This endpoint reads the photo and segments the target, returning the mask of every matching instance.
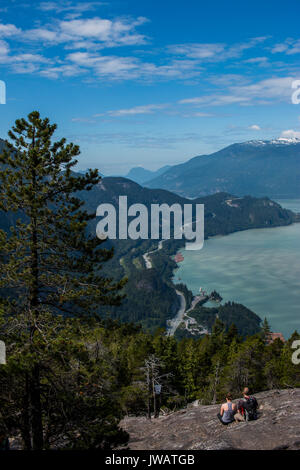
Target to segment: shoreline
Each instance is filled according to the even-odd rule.
[[[292,332],[300,329],[299,318],[297,311],[299,288],[299,245],[298,241],[299,233],[299,224],[294,223],[286,226],[271,227],[278,230],[261,232],[257,230],[237,236],[227,241],[225,239],[212,241],[205,253],[196,255],[195,260],[188,253],[183,251],[185,263],[178,263],[179,269],[174,270],[172,281],[174,286],[179,283],[184,283],[194,296],[198,291],[200,285],[209,292],[214,289],[218,291],[224,299],[222,304],[230,301],[244,305],[262,319],[266,316],[274,331],[280,331],[288,338]],[[283,288],[287,289],[285,293],[290,297],[289,303],[285,303],[281,294]]]

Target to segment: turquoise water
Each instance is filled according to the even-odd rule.
[[[196,295],[199,291],[200,286],[208,291],[217,290],[223,298],[223,302],[230,300],[244,304],[262,318],[267,317],[273,330],[282,332],[286,338],[296,329],[300,332],[300,224],[294,224],[290,226],[267,229],[256,229],[239,232],[226,236],[219,236],[205,241],[203,249],[199,251],[182,251],[184,258],[174,278],[174,282],[184,282]],[[296,200],[282,200],[278,201],[284,207],[300,212],[300,199]]]

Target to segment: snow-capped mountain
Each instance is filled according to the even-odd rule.
[[[267,196],[275,198],[291,198],[300,197],[300,138],[286,138],[282,137],[271,141],[257,140],[234,144],[212,154],[195,157],[185,163],[171,167],[167,172],[147,183],[147,187],[166,189],[187,197],[195,197],[214,193],[222,191],[240,195]]]

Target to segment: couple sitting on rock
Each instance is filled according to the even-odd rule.
[[[235,422],[244,421],[249,421],[257,419],[257,413],[258,405],[257,401],[255,397],[250,395],[249,388],[245,387],[243,391],[243,398],[239,401],[237,405],[232,402],[232,396],[229,392],[226,396],[226,403],[222,404],[220,412],[217,416],[222,424],[226,425],[232,422],[237,421]]]

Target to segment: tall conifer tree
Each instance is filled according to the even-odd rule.
[[[83,208],[83,203],[76,195],[77,191],[89,190],[100,181],[97,170],[90,170],[84,175],[77,176],[72,169],[77,162],[76,157],[80,154],[79,147],[71,143],[67,144],[65,139],[53,141],[56,125],[50,123],[48,118],[42,119],[36,110],[28,115],[28,119],[18,119],[9,134],[10,140],[0,157],[1,170],[0,175],[0,210],[10,213],[16,213],[17,221],[8,233],[0,231],[0,248],[1,254],[0,277],[0,287],[3,294],[6,314],[26,318],[29,343],[34,341],[34,337],[39,327],[39,319],[43,313],[47,313],[86,317],[97,316],[101,305],[117,305],[121,299],[119,292],[125,282],[115,282],[111,279],[101,276],[101,264],[113,256],[112,250],[106,250],[100,247],[103,241],[88,233],[88,222],[94,218],[96,214],[88,214]],[[29,432],[28,447],[31,441],[33,449],[43,449],[43,431],[41,401],[40,366],[38,361],[34,361],[31,370],[26,372],[26,387],[27,391]]]

